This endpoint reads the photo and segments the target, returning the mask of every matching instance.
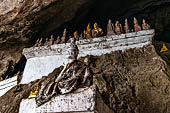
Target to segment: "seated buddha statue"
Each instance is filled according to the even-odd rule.
[[[35,98],[37,95],[39,91],[39,84],[37,83],[35,88],[34,88],[32,92],[31,90],[29,97],[27,98]]]
[[[94,38],[95,37],[99,37],[103,35],[103,31],[100,27],[99,28],[97,23],[96,22],[94,25],[94,29],[92,31],[92,37]]]
[[[150,29],[150,25],[146,23],[146,21],[147,20],[143,19],[143,23],[142,26],[143,30],[149,30]]]

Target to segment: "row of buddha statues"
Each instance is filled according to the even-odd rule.
[[[118,22],[120,21],[116,21],[114,26],[111,20],[108,21],[107,30],[107,36],[115,35],[119,35],[123,33],[136,32],[143,30],[147,30],[150,29],[150,25],[146,23],[145,19],[142,20],[142,28],[139,24],[136,18],[134,16],[134,29],[132,29],[130,30],[129,24],[127,19],[125,19],[125,23],[123,28],[122,25]],[[83,31],[84,32],[79,35],[81,36],[79,36],[77,31],[75,32],[74,33],[74,37],[76,40],[80,40],[85,39],[94,38],[98,37],[103,36],[104,32],[103,32],[102,28],[99,27],[97,23],[94,24],[94,28],[92,30],[90,24],[91,23],[88,23],[87,28],[87,29]],[[40,40],[37,40],[35,45],[33,46],[36,47],[45,46],[49,46],[54,44],[58,44],[70,42],[71,37],[70,35],[68,40],[66,37],[67,30],[65,29],[64,28],[63,36],[60,38],[58,35],[57,40],[54,40],[54,36],[52,34],[51,37],[48,41],[48,38],[45,39],[45,43],[43,39],[42,37]]]

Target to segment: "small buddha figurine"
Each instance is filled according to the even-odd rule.
[[[67,32],[65,27],[62,38],[61,39],[61,43],[66,43],[66,34]]]
[[[74,32],[74,38],[77,40],[75,41],[79,41],[79,36],[77,31]]]
[[[37,47],[39,42],[39,39],[38,39],[35,44],[34,47]]]
[[[49,41],[49,45],[53,45],[54,43],[54,36],[52,34],[51,37]]]
[[[3,79],[4,78],[0,77],[0,81],[3,81]]]
[[[118,22],[120,21],[116,21],[115,26],[115,31],[117,35],[120,35],[122,31],[122,25]]]
[[[40,88],[39,89],[39,84],[37,83],[35,88],[34,88],[32,92],[31,90],[29,97],[27,98],[35,98],[36,97],[38,93]]]
[[[79,39],[79,40],[83,40],[83,34],[81,32]]]
[[[54,44],[59,44],[61,40],[60,41],[60,36],[58,36],[56,42],[55,40]]]
[[[163,44],[163,45],[160,52],[162,52],[160,53],[164,52],[168,51],[168,49],[164,43]]]
[[[67,43],[71,43],[72,38],[71,34],[68,39]],[[74,40],[76,40],[75,37]]]
[[[125,24],[124,29],[125,33],[129,33],[130,32],[128,20],[126,18],[125,20]]]
[[[85,33],[85,38],[91,38],[92,36],[92,32],[90,27],[90,23],[88,23],[87,30],[83,33]]]
[[[146,23],[146,21],[147,20],[143,19],[142,29],[145,30],[149,30],[150,29],[150,25]]]
[[[115,35],[114,30],[114,26],[111,20],[109,19],[107,27],[107,36]]]
[[[84,30],[83,33],[83,37],[86,38],[86,30]]]
[[[43,46],[42,39],[43,38],[41,38],[38,43],[38,47]]]
[[[48,44],[48,38],[46,38],[44,45],[45,46],[49,45]]]
[[[94,24],[94,29],[92,31],[92,37],[94,38],[95,37],[99,37],[103,35],[103,30],[100,28],[99,28],[97,23]]]
[[[134,17],[134,31],[136,32],[141,31],[141,27],[138,23],[137,19]]]

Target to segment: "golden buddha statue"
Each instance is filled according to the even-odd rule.
[[[122,25],[118,22],[120,21],[116,21],[115,26],[115,31],[117,35],[120,35],[122,31]]]
[[[39,83],[37,83],[35,89],[34,87],[34,91],[31,91],[29,97],[27,98],[35,98],[37,95],[39,91]]]
[[[91,33],[92,34],[90,26],[90,23],[88,23],[87,30],[85,32],[85,38],[91,38],[92,37]]]
[[[163,46],[164,47],[162,47],[160,52],[164,52],[168,51],[168,49],[164,43]]]
[[[3,79],[4,78],[0,77],[0,81],[3,81]]]
[[[94,24],[94,29],[92,31],[92,37],[98,37],[102,35],[103,35],[103,30],[100,28],[99,28],[97,23]]]
[[[73,35],[74,35],[75,40],[79,41],[77,40],[79,40],[79,36],[77,31],[75,31]]]

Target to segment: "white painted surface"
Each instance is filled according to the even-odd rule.
[[[24,49],[23,53],[26,57],[27,58],[27,62],[21,82],[21,84],[25,84],[35,80],[38,79],[42,78],[42,76],[46,76],[50,73],[56,68],[62,65],[63,65],[63,63],[67,64],[68,62],[67,57],[68,53],[67,51],[69,47],[69,46],[68,42],[67,44],[63,44],[53,45],[49,47],[45,46],[41,47],[31,48]],[[79,41],[77,43],[79,50],[79,57],[90,55],[100,56],[101,55],[112,52],[113,51],[121,50],[123,51],[127,49],[134,48],[140,48],[147,45],[152,43],[152,39],[154,36],[154,30],[143,30],[145,31],[140,31],[136,33],[135,32],[131,33],[123,34],[119,35],[115,35],[108,37],[103,37],[91,39],[92,40],[87,39]]]
[[[67,112],[78,112],[91,113],[88,111],[95,111],[96,107],[96,88],[92,87],[88,88],[80,89],[74,93],[72,93],[64,95],[57,96],[51,99],[51,102],[48,102],[43,105],[39,107],[36,107],[35,99],[23,99],[20,105],[19,113],[50,113]],[[101,113],[103,113],[102,111]]]
[[[17,76],[10,78],[6,80],[0,82],[0,96],[4,95],[5,93],[13,87],[17,85]]]

